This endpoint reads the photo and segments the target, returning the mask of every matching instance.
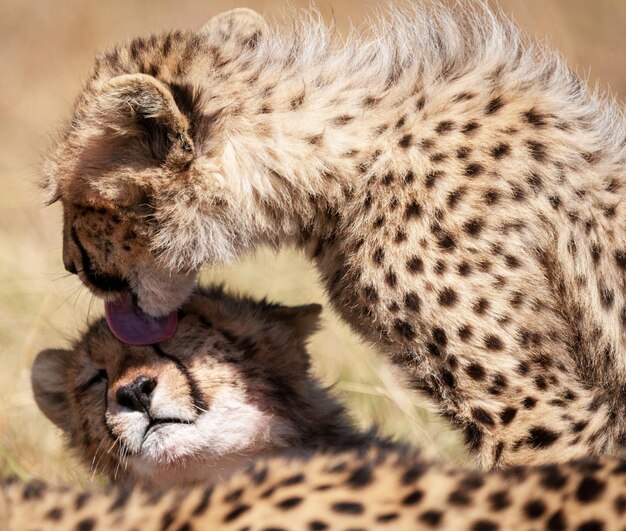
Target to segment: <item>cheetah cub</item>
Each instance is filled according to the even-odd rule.
[[[623,108],[592,93],[555,53],[522,38],[512,23],[484,8],[463,5],[457,10],[443,7],[392,9],[367,38],[353,34],[344,41],[313,16],[276,28],[250,10],[236,10],[216,17],[198,31],[169,33],[134,39],[101,55],[75,104],[73,116],[46,165],[44,184],[49,200],[64,204],[64,265],[105,301],[110,328],[127,343],[150,344],[171,336],[176,326],[176,309],[189,295],[201,266],[229,262],[262,245],[298,247],[315,262],[334,308],[355,330],[403,368],[410,386],[428,394],[464,434],[483,467],[568,460],[580,456],[618,452],[626,439],[623,391],[626,378],[626,127]]]
[[[96,321],[72,350],[45,350],[38,355],[32,370],[32,382],[35,398],[41,410],[63,430],[69,445],[91,468],[121,482],[140,482],[163,486],[198,481],[213,482],[224,479],[259,455],[268,456],[286,450],[303,453],[331,447],[339,449],[373,442],[373,436],[358,433],[348,421],[342,408],[309,373],[309,357],[304,344],[311,332],[316,329],[320,305],[288,307],[232,297],[214,288],[194,295],[181,309],[177,333],[173,338],[160,344],[142,347],[125,345],[113,337],[103,320]]]

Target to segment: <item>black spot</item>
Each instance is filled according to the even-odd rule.
[[[500,419],[502,423],[502,424],[506,425],[512,422],[512,421],[515,417],[517,413],[517,409],[512,407],[506,407],[500,414]]]
[[[440,248],[444,251],[451,251],[456,247],[456,243],[452,235],[448,233],[442,233],[438,238],[438,244]]]
[[[527,442],[529,446],[540,449],[550,447],[560,436],[560,434],[542,426],[535,426],[530,429]]]
[[[546,146],[540,142],[532,141],[527,141],[527,144],[531,157],[539,162],[545,161],[546,157]]]
[[[375,303],[379,301],[379,296],[377,290],[372,286],[365,286],[364,291],[365,297],[368,302]]]
[[[472,338],[473,333],[472,329],[470,325],[465,325],[460,328],[459,328],[458,332],[459,338],[463,341],[467,341]]]
[[[405,231],[401,229],[398,229],[395,236],[394,241],[397,245],[407,240],[407,235]]]
[[[281,509],[286,510],[293,508],[299,505],[303,500],[303,498],[298,496],[293,496],[295,497],[290,497],[285,499],[278,503],[277,502],[277,507]]]
[[[412,273],[418,273],[423,271],[423,263],[422,259],[416,256],[412,256],[407,262],[407,270]]]
[[[567,526],[562,510],[558,510],[547,520],[546,525],[546,531],[565,531]]]
[[[623,515],[626,510],[626,496],[619,494],[615,499],[614,503],[615,509],[618,515]]]
[[[481,364],[474,362],[467,366],[465,370],[468,375],[471,378],[477,381],[483,380],[485,377],[485,370]]]
[[[525,121],[531,125],[538,127],[546,126],[545,117],[540,114],[533,108],[523,114]]]
[[[468,135],[472,134],[474,131],[480,127],[480,126],[481,125],[474,121],[469,121],[461,130],[462,133]]]
[[[308,530],[311,531],[323,531],[329,528],[328,524],[318,520],[313,520],[315,521],[311,521],[308,525]]]
[[[474,237],[478,236],[482,230],[483,224],[482,220],[478,219],[468,220],[464,225],[465,232]]]
[[[514,269],[514,268],[518,268],[520,265],[520,260],[516,257],[512,255],[506,255],[505,257],[505,261],[508,267]]]
[[[458,298],[457,294],[453,289],[449,288],[444,288],[439,295],[439,303],[443,306],[448,307],[452,307],[458,302]]]
[[[606,483],[591,476],[585,476],[581,481],[576,491],[576,496],[578,500],[584,503],[594,502],[604,491],[606,487]]]
[[[24,487],[22,492],[22,496],[24,500],[31,500],[40,499],[43,495],[46,489],[45,484],[40,481],[34,480],[27,483]]]
[[[385,281],[388,286],[392,288],[395,288],[397,284],[397,277],[395,273],[395,272],[391,271],[388,271],[385,277]]]
[[[496,189],[491,189],[486,191],[484,195],[485,203],[488,205],[492,205],[498,202],[499,198],[499,193]]]
[[[495,113],[500,109],[502,108],[504,104],[503,103],[501,98],[499,97],[495,97],[497,98],[494,98],[489,102],[485,108],[485,114],[490,115]]]
[[[543,487],[548,490],[559,490],[564,487],[567,481],[567,476],[563,475],[559,467],[555,465],[547,465],[541,468],[541,478],[540,482]]]
[[[59,507],[58,507],[51,509],[46,513],[45,518],[54,521],[58,521],[62,518],[63,514],[63,509]]]
[[[196,507],[192,512],[192,516],[200,516],[205,512],[209,505],[213,490],[213,486],[209,486],[211,487],[206,488],[203,493],[199,503]],[[264,469],[264,470],[267,475],[267,469]],[[259,483],[255,483],[258,485]]]
[[[537,403],[537,399],[528,396],[527,398],[526,396],[522,402],[523,407],[526,409],[533,409]]]
[[[373,263],[379,266],[383,263],[385,255],[385,253],[382,247],[377,247],[372,256]]]
[[[439,346],[445,347],[447,344],[447,337],[445,332],[442,328],[436,327],[438,328],[434,328],[432,334],[433,334],[433,338]]]
[[[416,218],[420,216],[421,212],[421,208],[420,204],[415,201],[412,202],[406,206],[405,213],[405,218],[407,221],[413,218]]]
[[[487,411],[482,408],[474,408],[472,411],[472,416],[476,421],[480,423],[488,426],[492,426],[495,424],[491,415]]]
[[[393,512],[389,513],[382,514],[376,517],[376,521],[381,523],[385,523],[390,522],[395,520],[399,517],[398,513]]]
[[[402,477],[402,485],[412,485],[423,476],[423,474],[429,469],[423,464],[415,464],[405,471]]]
[[[469,422],[465,427],[463,431],[464,435],[464,439],[466,444],[471,450],[476,451],[481,447],[482,443],[482,438],[483,434],[479,427],[475,423]]]
[[[390,172],[388,172],[383,178],[381,182],[386,186],[387,186],[391,185],[394,181],[394,177],[392,173]]]
[[[447,199],[447,204],[449,208],[454,208],[465,193],[466,189],[462,187],[449,193]]]
[[[404,178],[404,182],[405,184],[409,184],[413,183],[415,176],[413,172],[409,170],[405,175]]]
[[[76,525],[76,531],[89,531],[93,530],[96,524],[96,522],[94,518],[86,518],[82,520]]]
[[[423,497],[423,492],[416,489],[407,495],[402,499],[401,503],[406,506],[410,505],[414,505],[420,502]]]
[[[415,334],[413,327],[406,320],[396,319],[394,323],[394,327],[397,332],[405,338],[410,340],[414,338]]]
[[[446,134],[454,129],[454,122],[448,120],[444,120],[444,121],[439,122],[435,128],[435,132],[438,134]]]
[[[465,169],[465,175],[469,176],[470,177],[475,177],[482,174],[484,170],[483,166],[477,163],[473,163],[468,165]]]
[[[405,295],[404,302],[406,307],[411,310],[416,312],[420,310],[421,302],[419,296],[414,292],[410,292]]]
[[[403,148],[406,149],[411,146],[412,140],[412,136],[411,134],[407,134],[403,136],[402,136],[400,140],[398,141],[398,145]]]
[[[489,495],[488,500],[492,510],[495,511],[500,511],[505,509],[510,506],[511,502],[507,491],[501,490],[503,491],[497,491]]]
[[[430,355],[434,357],[439,358],[441,357],[441,352],[439,348],[435,343],[429,342],[426,346],[428,351]]]
[[[337,502],[331,505],[331,509],[335,512],[342,514],[350,514],[355,515],[364,513],[364,508],[363,504],[356,502]]]
[[[485,346],[490,350],[502,350],[503,346],[501,339],[498,336],[491,334],[487,336],[486,335],[484,342]]]
[[[617,263],[620,268],[626,270],[626,251],[622,250],[623,251],[615,251],[615,252],[614,256]]]
[[[250,509],[250,505],[242,504],[236,507],[224,516],[224,523],[230,522],[236,519]]]
[[[489,309],[490,305],[489,301],[484,298],[479,298],[473,306],[473,311],[479,315],[482,315]]]
[[[419,520],[425,524],[431,527],[437,527],[440,523],[444,514],[440,511],[434,510],[424,511],[419,517]]]
[[[528,502],[524,505],[524,511],[529,519],[536,519],[541,517],[545,512],[546,508],[544,503],[540,500],[536,499],[537,500],[532,500]]]
[[[561,200],[559,196],[555,195],[553,196],[549,196],[548,199],[553,209],[556,210],[560,207],[561,203]]]
[[[481,519],[473,523],[471,527],[471,531],[498,531],[499,525],[489,520]]]
[[[446,369],[443,369],[440,376],[442,380],[445,385],[452,388],[456,385],[456,380],[454,376],[451,372]]]
[[[510,153],[510,147],[508,144],[504,143],[500,143],[491,150],[491,156],[497,159],[500,159],[506,156]]]
[[[342,126],[346,125],[354,120],[354,116],[348,115],[340,115],[333,119],[332,123],[337,126]]]
[[[597,519],[589,520],[584,522],[578,526],[577,531],[604,531],[605,527],[603,522]]]
[[[453,504],[451,505],[466,506],[471,503],[471,499],[469,495],[466,491],[460,490],[452,491],[448,497],[448,503]]]
[[[372,482],[372,469],[368,466],[364,465],[354,470],[351,474],[347,480],[348,485],[354,488],[361,488],[366,486]]]

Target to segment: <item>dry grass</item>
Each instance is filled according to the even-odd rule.
[[[58,207],[42,209],[35,185],[40,151],[47,144],[46,135],[66,114],[96,51],[127,36],[172,27],[188,28],[235,3],[227,0],[187,1],[183,10],[175,0],[137,0],[133,2],[87,2],[79,0],[49,0],[37,1],[0,0],[0,117],[0,181],[2,185],[0,207],[0,474],[15,473],[23,477],[41,477],[53,481],[86,484],[88,476],[63,450],[58,433],[37,410],[30,392],[29,368],[36,353],[44,347],[64,345],[82,329],[89,314],[100,315],[102,305],[63,272],[61,261],[60,214]],[[390,370],[368,346],[362,344],[327,310],[324,316],[324,329],[314,337],[311,346],[318,374],[327,382],[337,382],[336,388],[361,426],[377,423],[384,433],[421,444],[433,454],[460,460],[465,458],[457,437],[427,409],[420,399],[402,389]],[[600,80],[622,99],[626,92],[626,79],[623,52],[626,47],[626,4],[621,0],[504,0],[499,3],[526,29],[548,39],[593,81]],[[226,270],[207,272],[207,279],[223,281],[232,288],[289,303],[326,302],[314,272],[301,255],[287,251],[277,255],[265,251]],[[359,24],[373,7],[387,2],[338,0],[317,2],[326,19],[334,18],[340,30],[345,30],[350,20]],[[242,3],[270,14],[280,14],[282,1],[251,1]],[[308,1],[292,2],[304,8]]]

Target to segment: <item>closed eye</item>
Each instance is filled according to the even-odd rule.
[[[91,378],[83,384],[79,386],[78,391],[80,393],[84,393],[94,386],[100,383],[106,383],[108,380],[108,376],[106,370],[101,369]]]

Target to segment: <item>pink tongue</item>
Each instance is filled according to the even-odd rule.
[[[176,312],[157,318],[150,316],[142,311],[137,305],[133,304],[131,296],[121,300],[105,303],[105,314],[107,323],[114,336],[123,342],[132,345],[148,345],[158,343],[172,337],[176,330],[178,318]]]

